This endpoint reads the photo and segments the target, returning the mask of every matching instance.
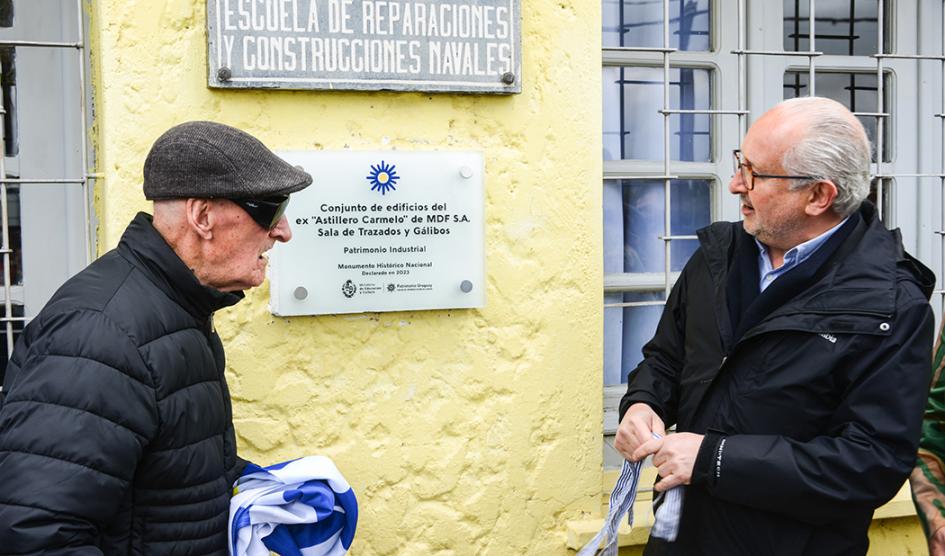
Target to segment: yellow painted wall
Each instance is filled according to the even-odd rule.
[[[923,555],[928,554],[928,550],[925,536],[917,517],[912,516],[890,519],[875,520],[869,529],[870,545],[868,555],[873,556],[888,556]]]
[[[276,150],[328,149],[479,150],[485,154],[487,306],[481,310],[430,311],[284,319],[267,313],[268,284],[215,318],[228,353],[228,369],[241,455],[263,465],[306,454],[330,455],[359,495],[361,518],[352,554],[565,554],[565,521],[594,515],[600,499],[602,309],[600,3],[581,0],[522,0],[523,94],[503,97],[441,94],[208,90],[206,86],[205,1],[96,0],[90,5],[98,171],[104,174],[95,191],[101,253],[113,247],[136,211],[150,209],[141,191],[142,162],[155,137],[184,119],[212,119],[245,129]]]

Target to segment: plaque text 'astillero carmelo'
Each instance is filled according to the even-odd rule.
[[[341,89],[464,92],[509,94],[521,91],[519,0],[208,0],[208,82],[211,87],[232,88]]]

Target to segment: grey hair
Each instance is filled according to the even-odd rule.
[[[870,191],[870,175],[871,152],[870,143],[864,128],[857,118],[843,105],[833,100],[821,97],[803,97],[787,100],[778,105],[782,116],[789,118],[800,118],[804,128],[802,137],[797,143],[786,150],[782,160],[782,165],[787,174],[815,176],[822,179],[828,179],[836,185],[838,192],[832,206],[834,211],[841,216],[845,217],[857,210]],[[811,182],[792,183],[792,189],[798,189]]]

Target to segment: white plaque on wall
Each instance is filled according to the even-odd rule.
[[[290,242],[273,247],[270,264],[271,312],[281,316],[478,307],[484,306],[483,195],[483,160],[480,152],[314,151],[278,153],[287,161],[300,166],[313,176],[313,185],[293,195],[286,212],[293,234]]]

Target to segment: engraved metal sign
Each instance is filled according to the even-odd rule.
[[[286,212],[293,234],[291,241],[273,247],[270,265],[270,310],[281,316],[454,308],[483,307],[485,285],[483,239],[483,159],[479,152],[313,151],[279,153],[286,161],[301,166],[313,176],[313,184],[292,197]]]
[[[520,0],[207,0],[208,86],[218,88],[260,88],[421,91],[510,94],[521,92],[521,51]]]

